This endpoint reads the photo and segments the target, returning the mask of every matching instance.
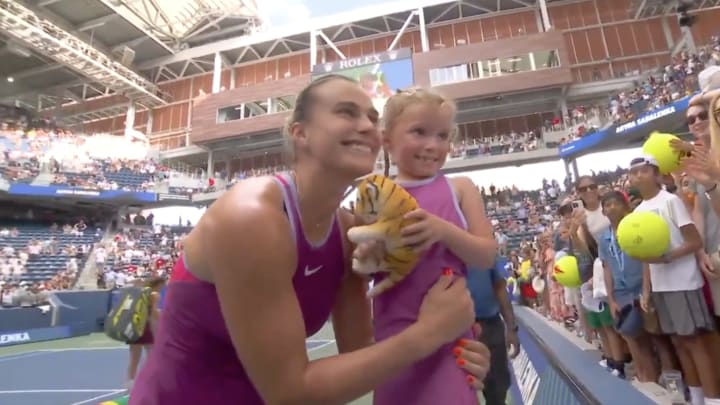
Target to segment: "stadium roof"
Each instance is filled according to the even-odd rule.
[[[144,106],[149,107],[163,103],[162,97],[151,79],[133,70],[134,66],[154,58],[171,55],[182,50],[242,33],[259,24],[253,0],[0,0],[0,101],[9,104],[16,103],[38,110],[118,92],[144,100]],[[67,48],[69,40],[78,41],[76,49],[98,51],[98,53],[82,55]]]
[[[149,108],[168,102],[158,91],[157,83],[213,70],[214,54],[220,52],[225,65],[232,65],[270,57],[310,50],[310,31],[321,31],[329,42],[339,43],[350,40],[375,37],[399,31],[407,21],[411,29],[419,27],[418,19],[413,17],[413,11],[422,8],[426,23],[430,25],[494,13],[512,12],[524,8],[537,7],[537,0],[419,0],[391,1],[379,6],[373,6],[282,27],[264,29],[256,12],[256,0],[0,0],[0,55],[3,61],[0,65],[0,102],[15,103],[37,110],[43,110],[108,94],[121,93],[138,101],[141,107]],[[646,14],[658,0],[632,0],[630,8]],[[73,39],[83,51],[69,56],[58,44],[69,42],[65,38]],[[120,115],[124,107],[115,107],[102,112],[108,116]],[[701,0],[703,7],[719,6],[720,0]],[[545,0],[549,3],[570,3],[577,0]],[[29,33],[41,25],[45,33]],[[28,23],[19,18],[20,11],[25,12]],[[52,37],[63,32],[63,42]],[[103,116],[93,111],[92,119],[99,119]],[[9,20],[13,23],[2,26]]]
[[[629,2],[631,15],[633,15],[635,19],[644,18],[666,14],[670,12],[674,12],[678,2],[677,0],[673,1],[663,0],[630,0]],[[691,0],[693,3],[693,9],[701,9],[715,7],[720,7],[720,0]]]

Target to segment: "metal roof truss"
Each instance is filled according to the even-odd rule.
[[[657,0],[630,0],[630,10],[635,19],[647,18],[674,14],[677,6],[677,1]],[[694,10],[698,10],[710,8],[720,7],[720,0],[696,0]]]
[[[166,103],[157,86],[138,74],[119,63],[114,61],[101,52],[47,20],[40,18],[33,12],[13,0],[0,0],[0,28],[12,37],[29,45],[36,51],[72,69],[91,80],[102,84],[148,108],[162,105]]]
[[[321,38],[319,49],[326,47],[333,50],[342,58],[335,44],[365,39],[396,33],[396,41],[408,30],[417,30],[425,31],[424,26],[438,24],[460,19],[490,14],[514,13],[520,9],[538,7],[534,0],[487,1],[473,0],[461,0],[442,5],[434,5],[432,14],[427,12],[429,6],[421,5],[415,9],[391,12],[387,15],[371,17],[328,27],[313,29],[303,33],[294,33],[291,29],[278,31],[278,35],[272,35],[268,32],[225,40],[212,44],[198,46],[160,60],[150,61],[140,65],[140,69],[156,82],[179,79],[187,75],[212,72],[214,65],[214,53],[222,53],[224,67],[247,63],[298,52],[312,52],[314,38]],[[265,36],[268,40],[260,40]],[[414,16],[422,17],[415,20]]]

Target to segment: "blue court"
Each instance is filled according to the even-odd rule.
[[[128,362],[128,351],[125,346],[113,347],[81,348],[50,349],[0,356],[0,404],[25,405],[71,405],[96,404],[125,394],[123,386]],[[309,352],[334,344],[333,340],[307,340],[306,345]]]

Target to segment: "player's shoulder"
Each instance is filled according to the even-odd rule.
[[[206,277],[210,277],[205,261],[208,257],[220,260],[240,254],[249,256],[254,252],[260,253],[272,247],[278,248],[291,240],[290,228],[284,210],[282,186],[271,177],[259,177],[240,181],[214,202],[210,206],[184,241],[186,257],[194,271]]]
[[[186,240],[186,244],[195,244],[198,240],[207,241],[216,238],[238,237],[239,234],[249,233],[258,227],[274,226],[277,222],[286,220],[283,209],[283,193],[280,185],[272,177],[265,176],[246,179],[237,183],[210,205]]]

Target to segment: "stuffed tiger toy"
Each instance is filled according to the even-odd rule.
[[[354,206],[354,214],[360,218],[366,225],[353,227],[348,230],[348,239],[356,244],[373,241],[383,241],[385,248],[385,255],[380,262],[371,258],[361,261],[354,258],[352,266],[354,271],[361,274],[368,275],[379,272],[384,272],[388,275],[380,282],[375,284],[368,293],[368,297],[372,298],[391,288],[409,274],[419,260],[419,255],[410,248],[403,245],[400,232],[403,227],[417,221],[404,220],[404,215],[418,208],[417,202],[407,191],[387,177],[382,175],[374,174],[363,179],[357,187],[357,196]]]

